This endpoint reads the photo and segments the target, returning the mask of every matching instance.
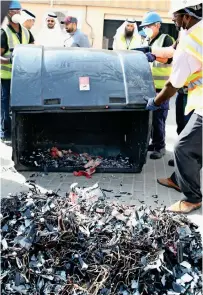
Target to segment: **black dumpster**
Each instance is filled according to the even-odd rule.
[[[140,172],[145,162],[151,127],[151,113],[145,110],[147,99],[156,96],[150,68],[145,55],[139,52],[115,51],[74,48],[45,48],[41,46],[20,45],[15,50],[13,65],[11,93],[12,123],[12,136],[13,158],[17,170],[41,171],[45,167],[32,160],[39,151],[42,157],[44,151],[56,147],[63,150],[70,150],[79,154],[86,153],[93,156],[99,156],[103,159],[114,159],[121,158],[128,161],[128,165],[103,167],[99,165],[97,172]],[[70,172],[84,167],[74,167],[66,163],[62,165],[49,165],[48,171],[63,171]]]

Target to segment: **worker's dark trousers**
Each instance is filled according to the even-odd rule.
[[[202,201],[202,196],[200,188],[200,171],[202,167],[202,116],[198,115],[194,113],[187,124],[184,129],[179,136],[178,141],[175,146],[174,154],[175,164],[175,173],[172,177],[173,182],[175,177],[180,188],[184,195],[184,200],[193,203],[197,203]]]
[[[179,92],[176,98],[176,115],[177,131],[178,135],[180,134],[185,127],[192,115],[194,111],[195,110],[191,111],[188,115],[185,115],[185,109],[187,102],[187,94],[182,93],[184,92]],[[173,182],[177,185],[178,185],[177,178],[176,180],[175,171],[170,177]]]
[[[176,116],[177,132],[178,136],[180,134],[186,125],[189,120],[191,116],[194,111],[191,112],[187,115],[185,115],[185,109],[187,102],[187,94],[184,94],[183,91],[182,92],[178,92],[178,94],[176,98]]]
[[[168,113],[168,109],[161,109],[153,112],[152,131],[152,132],[151,136],[152,140],[151,144],[153,145],[155,150],[158,151],[164,148],[165,146],[165,125]]]
[[[1,138],[11,137],[11,119],[9,115],[10,90],[10,86],[11,80],[7,79],[1,79]]]

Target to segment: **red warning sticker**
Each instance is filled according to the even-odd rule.
[[[90,89],[90,81],[89,77],[79,77],[79,85],[80,91],[89,91]]]

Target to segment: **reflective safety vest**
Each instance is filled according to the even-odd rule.
[[[30,36],[28,30],[25,28],[21,26],[22,32],[22,43],[21,43],[15,33],[7,26],[4,29],[5,32],[7,36],[7,38],[8,46],[9,50],[2,56],[6,58],[12,57],[11,56],[10,48],[11,49],[14,49],[16,45],[20,44],[28,44]],[[10,64],[1,64],[0,71],[0,78],[3,79],[11,79],[12,65]]]
[[[188,86],[188,97],[185,112],[186,115],[190,113],[193,109],[197,110],[197,113],[201,113],[202,115],[203,109],[203,83],[202,68],[201,70],[190,75],[187,80],[186,86]],[[202,39],[203,29],[203,22],[201,21],[200,21],[198,26],[196,26],[186,37],[185,35],[183,39],[179,44],[180,47],[181,45],[182,50],[185,51],[193,56],[202,63],[203,63],[203,43]]]
[[[167,80],[168,80],[172,70],[172,64],[167,64],[161,63],[157,61],[155,61],[151,64],[151,68],[155,86],[156,89],[162,89],[164,86]],[[152,48],[161,47],[163,47],[164,41],[166,36],[169,36],[174,42],[174,39],[170,36],[165,34],[161,34],[159,38],[152,44]]]
[[[128,41],[128,39],[124,38],[126,37],[122,35],[120,36],[116,36],[114,40],[113,49],[116,50],[129,50],[133,49],[142,45],[141,42],[141,37],[138,33],[137,35],[135,35]]]

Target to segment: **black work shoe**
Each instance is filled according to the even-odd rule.
[[[11,141],[11,137],[9,136],[7,137],[1,137],[1,141],[3,142],[7,142]]]
[[[165,148],[162,149],[157,151],[152,152],[150,155],[150,159],[155,159],[153,160],[158,159],[159,159],[163,157],[164,156],[166,151],[165,152]]]
[[[168,161],[168,165],[172,167],[174,167],[175,166],[174,161],[175,160],[171,159]]]
[[[152,144],[151,143],[148,147],[148,151],[154,151],[155,149],[154,145]]]

